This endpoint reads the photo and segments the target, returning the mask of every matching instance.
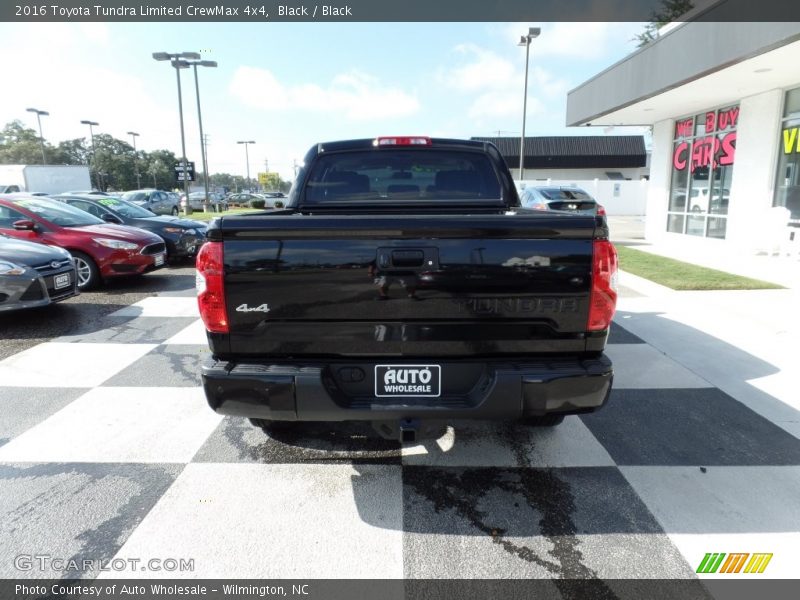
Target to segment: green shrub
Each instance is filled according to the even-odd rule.
[[[265,208],[266,202],[264,199],[253,199],[250,201],[250,205],[252,208],[261,209]]]

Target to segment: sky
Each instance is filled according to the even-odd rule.
[[[636,49],[632,37],[643,29],[643,23],[563,23],[48,23],[0,24],[0,72],[6,87],[0,95],[0,125],[15,119],[36,128],[36,115],[25,111],[30,106],[51,113],[42,119],[44,137],[51,143],[90,135],[80,120],[98,121],[95,133],[107,133],[130,142],[127,131],[138,131],[137,148],[149,151],[166,147],[181,156],[176,72],[168,63],[152,60],[152,52],[200,51],[203,59],[217,61],[218,68],[198,68],[203,128],[207,135],[210,171],[246,175],[245,149],[237,140],[255,140],[249,148],[250,176],[267,168],[289,179],[309,148],[318,142],[383,135],[423,135],[464,138],[480,136],[520,136],[526,49],[516,44],[532,25],[543,31],[531,44],[527,106],[526,136],[646,133],[645,128],[566,128],[565,117],[567,92]],[[200,164],[200,141],[194,80],[191,70],[181,72],[187,158]]]

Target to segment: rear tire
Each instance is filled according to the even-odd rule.
[[[177,206],[174,206],[171,211],[171,214],[174,216],[178,216],[179,214],[179,210]]]
[[[90,289],[98,284],[100,279],[99,269],[93,259],[84,253],[79,251],[70,251],[75,263],[76,269],[76,275],[78,279],[78,286],[81,291]]]
[[[552,413],[534,417],[528,417],[523,419],[523,422],[528,425],[536,427],[553,427],[557,426],[563,422],[566,415],[555,413]]]

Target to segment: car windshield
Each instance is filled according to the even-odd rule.
[[[129,202],[144,202],[147,198],[147,193],[143,192],[128,192],[122,195],[122,199]]]
[[[74,227],[100,224],[104,224],[104,221],[81,210],[60,202],[40,197],[19,198],[11,201],[16,205],[36,214],[37,216],[58,226],[65,227]]]
[[[501,195],[498,177],[486,156],[481,153],[464,151],[427,149],[423,150],[364,150],[333,153],[321,156],[316,162],[309,176],[305,201],[309,203],[322,203],[344,201],[353,202],[389,199],[412,201],[480,199],[500,200]]]
[[[153,212],[127,201],[113,197],[108,197],[96,200],[96,202],[112,211],[116,212],[127,218],[143,218],[157,216]]]

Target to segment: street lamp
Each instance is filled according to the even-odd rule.
[[[138,159],[136,147],[136,138],[141,134],[131,131],[127,132],[127,134],[132,136],[133,145],[134,151],[134,162],[135,172],[137,180],[137,189],[141,188],[140,176],[138,168]]]
[[[81,123],[89,126],[90,131],[90,135],[92,146],[92,162],[94,163],[95,175],[96,175],[97,189],[101,190],[100,178],[96,161],[95,143],[94,139],[93,130],[93,126],[98,126],[100,123],[87,120],[82,120]]]
[[[249,179],[250,181],[249,166],[249,161],[248,144],[255,144],[255,141],[249,140],[251,141],[237,141],[237,144],[245,144],[246,157],[247,167],[246,165],[247,180],[248,190],[250,184]]]
[[[165,61],[170,60],[172,65],[176,70],[176,74],[178,94],[179,113],[182,151],[182,163],[184,190],[187,201],[187,207],[189,206],[188,195],[189,197],[188,173],[185,144],[185,138],[182,105],[182,96],[180,78],[180,69],[189,67],[186,63],[180,59],[198,60],[201,58],[199,53],[193,52],[185,52],[172,54],[164,52],[157,52],[152,54],[153,59],[160,61]]]
[[[214,68],[218,66],[216,61],[203,60],[187,61],[183,60],[178,62],[182,63],[185,67],[192,66],[194,71],[198,117],[199,123],[201,150],[201,158],[204,175],[204,185],[206,206],[209,202],[208,164],[207,164],[205,150],[205,140],[203,131],[201,111],[199,86],[197,70],[198,66]]]
[[[526,116],[527,96],[528,72],[530,44],[532,40],[540,35],[541,29],[537,27],[530,27],[527,35],[521,36],[518,45],[526,47],[526,55],[524,87],[523,108],[522,130],[520,142],[519,173],[519,179],[521,182],[523,178],[524,162],[524,153],[525,131]]]
[[[40,118],[42,115],[49,116],[49,112],[41,110],[34,108],[27,108],[26,111],[36,113],[39,128],[40,136],[40,143],[42,155],[42,165],[46,164],[46,160],[44,144],[44,140],[42,130],[41,120]]]

